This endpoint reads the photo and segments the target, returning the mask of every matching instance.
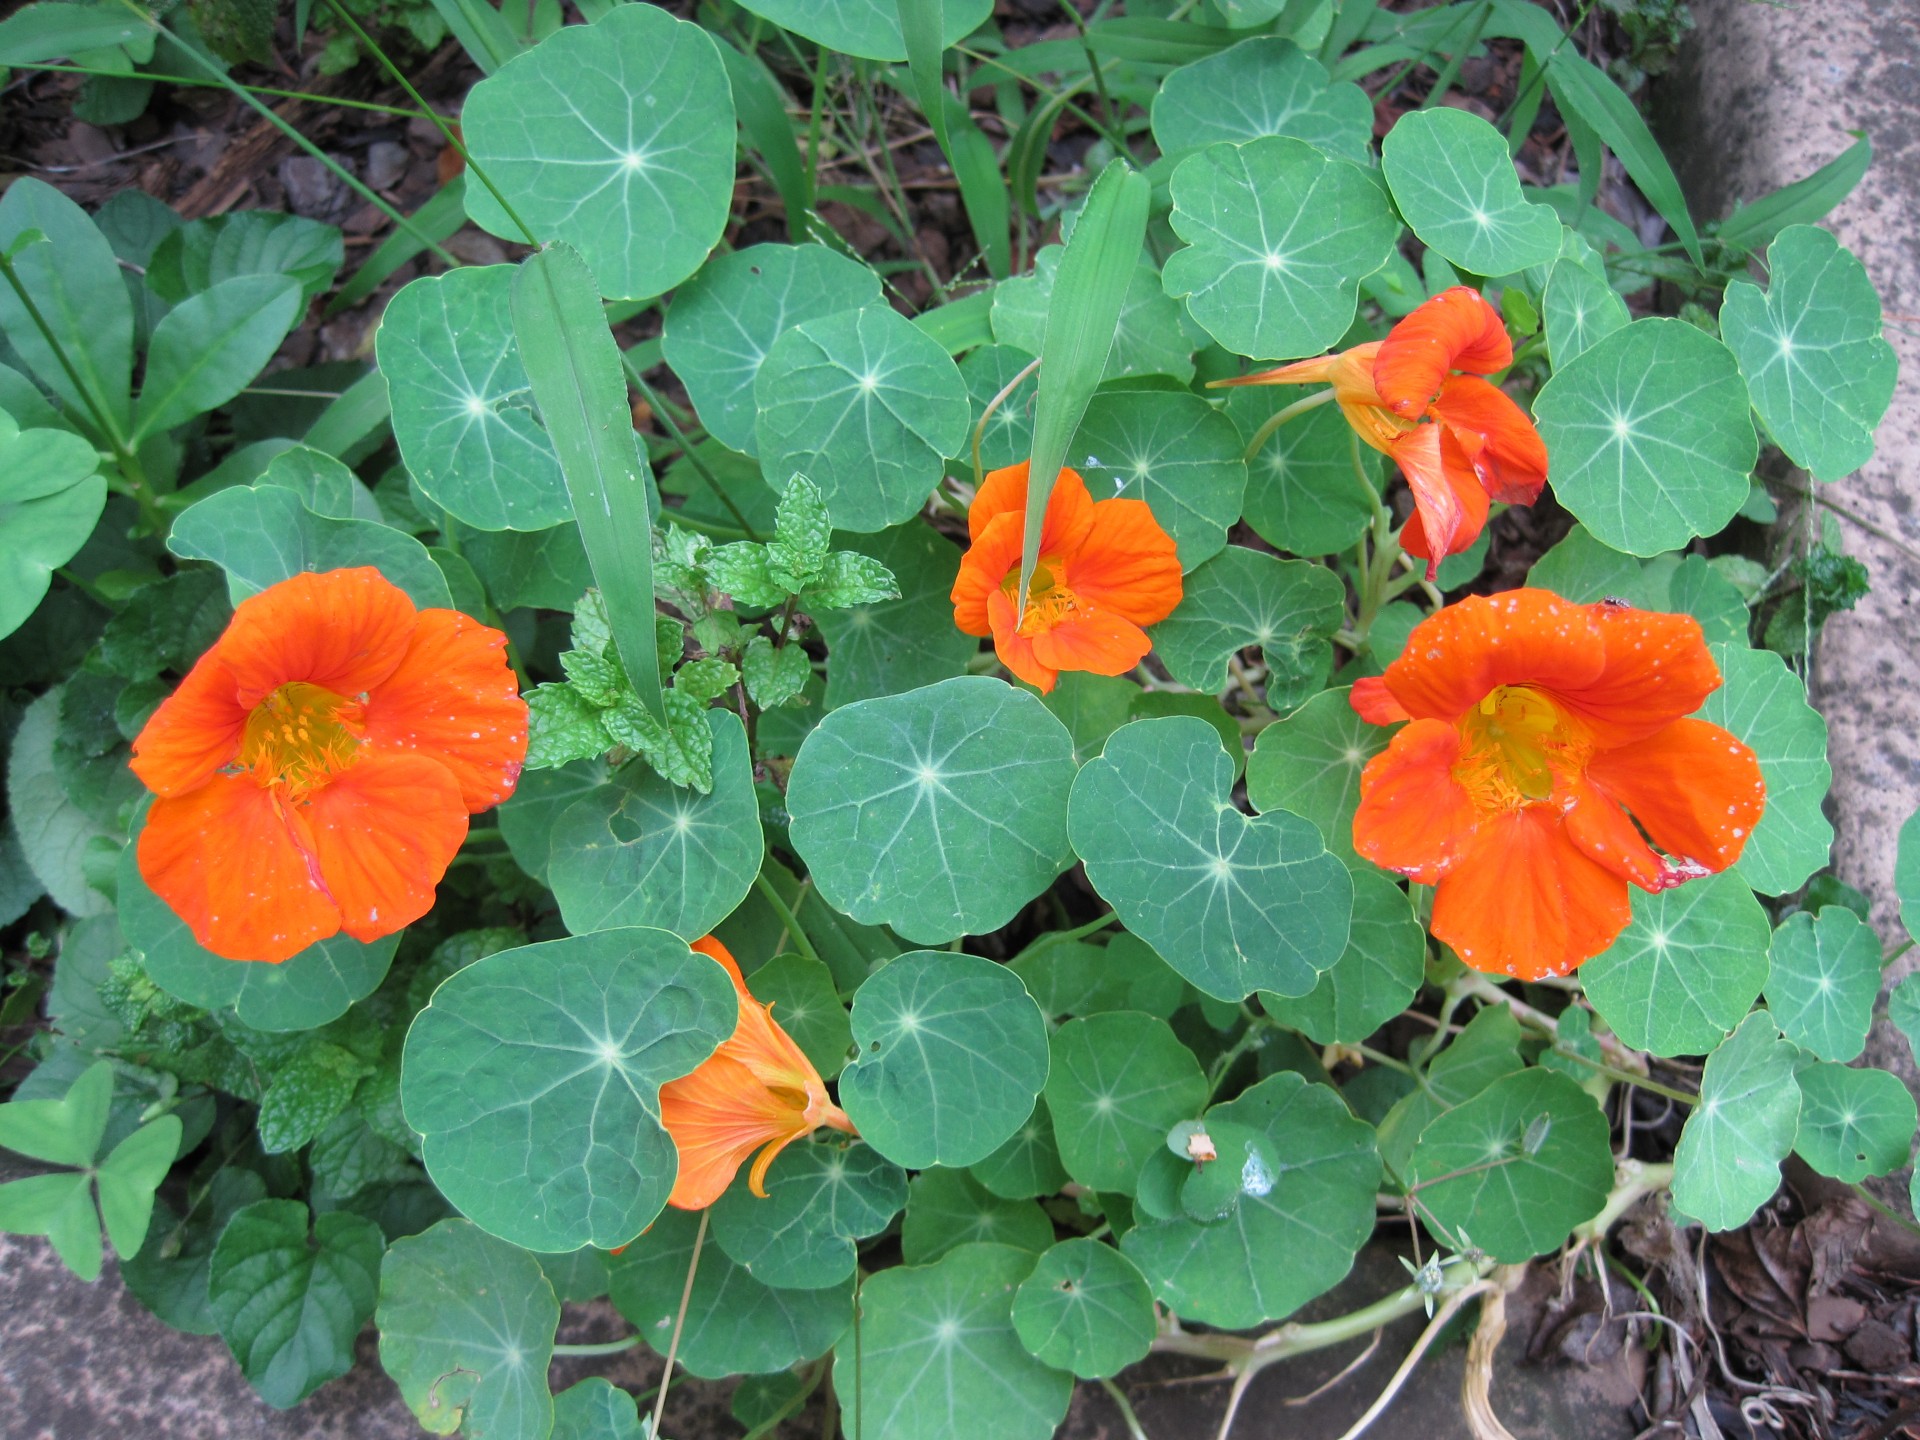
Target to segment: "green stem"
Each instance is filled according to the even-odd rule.
[[[622,351],[621,364],[630,383],[648,404],[655,417],[659,419],[688,462],[738,523],[746,539],[758,541],[760,537],[702,457],[697,452],[669,408],[648,383],[630,357]]]
[[[556,1344],[551,1348],[554,1358],[569,1357],[596,1357],[621,1353],[640,1345],[642,1336],[635,1334],[619,1340],[595,1343],[575,1344]]]
[[[1124,1392],[1110,1378],[1100,1377],[1099,1382],[1120,1411],[1130,1440],[1150,1440]]]
[[[432,113],[336,96],[248,85],[241,88],[253,94],[300,101],[323,106],[334,106],[388,115],[401,118],[430,118]],[[193,88],[226,88],[214,82],[196,78],[139,71],[130,74],[77,65],[38,62],[18,68],[107,78],[144,80]]]
[[[770,905],[787,929],[790,940],[802,956],[817,963],[825,964],[802,927],[795,913],[787,904],[763,872],[755,876],[754,887]]]
[[[983,484],[984,476],[981,454],[984,432],[991,418],[1025,380],[1036,372],[1042,362],[1037,357],[1026,366],[989,401],[974,429],[971,447],[972,470],[976,490]]]
[[[1336,390],[1328,388],[1291,403],[1274,414],[1255,431],[1244,452],[1244,460],[1251,464],[1268,439],[1286,423],[1300,414],[1328,403],[1336,398]]]
[[[1017,958],[1025,960],[1056,945],[1079,940],[1117,923],[1119,918],[1116,912],[1109,912],[1104,915],[1077,927],[1066,930],[1047,932],[1024,949]]]

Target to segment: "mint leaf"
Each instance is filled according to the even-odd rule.
[[[569,684],[542,684],[527,697],[530,715],[529,745],[524,765],[529,769],[555,768],[575,760],[599,757],[615,743],[602,717],[602,712],[582,698]]]
[[[901,592],[893,574],[884,564],[868,556],[853,552],[841,551],[827,555],[818,575],[802,596],[803,606],[810,610],[839,609],[898,598]]]

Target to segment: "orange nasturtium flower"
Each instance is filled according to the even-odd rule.
[[[734,981],[739,1013],[733,1035],[693,1072],[660,1087],[661,1117],[678,1151],[679,1172],[668,1203],[682,1210],[700,1210],[714,1203],[727,1188],[742,1163],[758,1148],[748,1179],[752,1194],[765,1198],[764,1176],[782,1149],[824,1125],[851,1134],[857,1133],[849,1117],[831,1100],[817,1070],[794,1041],[771,1017],[770,1008],[750,995],[736,961],[721,942],[709,935],[691,946],[721,964]]]
[[[1356,682],[1350,703],[1374,725],[1407,721],[1363,773],[1353,836],[1361,856],[1436,888],[1431,927],[1470,967],[1532,979],[1564,973],[1611,944],[1630,919],[1628,883],[1652,894],[1727,868],[1738,859],[1765,807],[1765,785],[1755,753],[1725,729],[1690,716],[1723,680],[1693,617],[1636,610],[1614,601],[1579,606],[1540,589],[1523,589],[1449,605],[1418,625],[1385,675]]]
[[[1427,577],[1432,578],[1442,557],[1468,549],[1485,525],[1491,501],[1531,505],[1546,482],[1547,448],[1529,418],[1502,390],[1483,378],[1512,364],[1512,346],[1499,313],[1475,290],[1454,286],[1426,301],[1394,326],[1385,339],[1216,385],[1331,383],[1335,400],[1362,442],[1393,459],[1407,478],[1417,509],[1401,537],[1404,550],[1429,561]]]
[[[132,769],[156,796],[136,851],[141,875],[206,948],[229,959],[278,962],[341,930],[363,942],[396,932],[428,911],[438,882],[467,835],[468,816],[496,805],[514,791],[527,746],[527,710],[503,655],[505,636],[454,610],[421,609],[372,567],[299,574],[241,602],[224,634],[153,714],[134,743]]]
[[[1062,468],[1046,508],[1038,562],[1023,615],[1016,612],[1029,467],[1027,462],[988,473],[968,513],[970,542],[951,592],[957,627],[966,634],[993,637],[998,657],[1015,675],[1047,693],[1063,670],[1118,676],[1132,670],[1152,648],[1143,627],[1165,619],[1182,599],[1183,587],[1175,544],[1143,500],[1093,499],[1080,475]]]

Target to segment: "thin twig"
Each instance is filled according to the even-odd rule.
[[[654,1437],[658,1436],[676,1357],[690,1303],[701,1251],[708,1226],[709,1209],[701,1209],[700,1216],[682,1294],[677,1312],[648,1434]]]

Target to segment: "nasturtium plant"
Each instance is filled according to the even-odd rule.
[[[642,1440],[683,1411],[601,1375],[556,1388],[551,1361],[643,1344],[664,1359],[660,1386],[733,1377],[732,1413],[756,1436],[794,1418],[888,1440],[1044,1440],[1092,1383],[1124,1409],[1143,1359],[1191,1355],[1246,1384],[1281,1359],[1431,1316],[1414,1360],[1465,1313],[1479,1365],[1508,1291],[1573,1266],[1622,1279],[1684,1330],[1699,1298],[1614,1230],[1627,1215],[1688,1251],[1769,1205],[1790,1156],[1832,1184],[1879,1187],[1910,1160],[1917,1113],[1875,1034],[1894,906],[1920,907],[1920,821],[1907,824],[1889,891],[1831,783],[1820,662],[1880,577],[1825,485],[1867,467],[1898,376],[1872,274],[1821,221],[1861,176],[1864,142],[1805,180],[1702,223],[1631,99],[1543,7],[1242,0],[1041,7],[972,0],[759,0],[692,6],[436,6],[434,112],[411,120],[406,163],[353,144],[325,218],[123,193],[90,215],[53,165],[0,196],[0,1024],[7,1036],[0,1230],[42,1238],[85,1281],[108,1269],[167,1324],[219,1343],[268,1404],[292,1406],[352,1366],[361,1330],[424,1430],[505,1440]],[[205,7],[122,16],[43,0],[0,22],[0,66],[81,68],[91,122],[197,72],[279,90]],[[1920,1041],[1920,981],[1888,990],[1886,1024]],[[578,1305],[605,1299],[617,1337],[570,1345]],[[1689,1424],[1684,1385],[1635,1423]]]

